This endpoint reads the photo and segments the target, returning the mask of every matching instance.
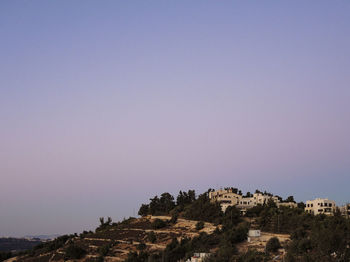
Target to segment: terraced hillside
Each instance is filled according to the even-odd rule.
[[[116,224],[112,224],[103,229],[97,230],[97,232],[85,232],[80,235],[73,235],[56,239],[56,243],[40,245],[28,254],[10,259],[12,260],[30,262],[43,261],[60,261],[72,259],[83,261],[124,261],[128,256],[129,252],[136,251],[146,251],[151,254],[164,250],[169,243],[175,238],[179,240],[185,238],[192,238],[198,236],[202,232],[212,234],[217,227],[210,223],[204,223],[204,227],[198,231],[196,228],[197,221],[179,219],[174,223],[169,222],[172,217],[164,216],[148,216],[139,219],[133,218],[126,220]],[[160,221],[164,221],[163,225]]]

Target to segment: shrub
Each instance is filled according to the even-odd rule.
[[[86,250],[76,245],[72,244],[65,249],[65,258],[68,259],[79,259],[83,257],[86,253]]]
[[[146,204],[142,204],[138,212],[138,215],[143,216],[144,216],[148,215],[149,211],[149,205]]]
[[[203,229],[204,227],[204,222],[202,221],[200,221],[196,223],[196,229],[199,230]]]
[[[10,252],[0,252],[0,261],[3,261],[8,259],[12,257],[12,253]]]
[[[175,211],[172,215],[172,216],[169,222],[172,224],[176,224],[177,222],[178,217],[178,213],[176,212]]]
[[[271,238],[270,238],[266,245],[266,250],[269,252],[276,252],[281,246],[278,238],[277,237],[273,237]]]
[[[108,244],[101,246],[98,248],[98,253],[103,257],[107,255],[110,249],[110,245]]]
[[[157,229],[163,228],[167,226],[167,223],[164,221],[160,219],[155,219],[152,223],[152,225],[151,223],[152,228]]]
[[[140,250],[145,250],[146,248],[146,244],[141,242],[137,245],[137,249]]]
[[[249,249],[247,252],[239,256],[238,261],[241,262],[254,262],[267,261],[271,261],[268,255],[257,251],[258,250],[253,249]]]
[[[151,243],[155,243],[157,238],[155,233],[152,231],[148,233],[148,239]]]

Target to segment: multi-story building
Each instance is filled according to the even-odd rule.
[[[215,191],[213,191],[209,192],[209,198],[213,201],[217,201],[221,206],[223,212],[230,206],[235,206],[239,204],[239,202],[242,197],[242,196],[236,193],[234,193],[232,188],[228,188],[230,189],[222,189]]]
[[[209,192],[209,197],[212,201],[216,201],[220,203],[223,213],[230,206],[236,206],[240,209],[243,214],[249,209],[255,206],[267,204],[269,200],[272,200],[278,207],[282,206],[297,207],[297,204],[293,202],[281,202],[281,199],[278,197],[270,194],[266,194],[259,192],[254,194],[250,196],[243,196],[234,192],[233,193],[233,189],[229,188],[230,189],[222,189],[215,191]]]
[[[320,214],[333,215],[335,210],[336,210],[336,206],[335,201],[327,199],[316,198],[315,200],[310,200],[306,201],[305,212],[316,215]]]
[[[345,205],[340,207],[340,210],[341,214],[347,218],[350,218],[350,205],[349,203]]]
[[[277,205],[278,208],[283,207],[297,208],[298,207],[297,203],[293,202],[278,202]]]
[[[280,199],[276,196],[260,193],[254,193],[253,196],[249,197],[242,197],[240,200],[239,204],[240,206],[251,207],[259,205],[267,204],[270,199],[274,201],[276,204],[280,202]]]

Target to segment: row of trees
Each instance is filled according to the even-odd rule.
[[[144,216],[149,214],[152,215],[162,215],[169,214],[171,210],[173,210],[177,206],[179,210],[192,203],[196,200],[195,191],[193,190],[189,190],[188,192],[184,192],[180,191],[178,197],[177,195],[176,202],[175,202],[174,198],[171,194],[167,193],[163,193],[160,197],[156,196],[155,197],[150,199],[150,203],[148,204],[142,204],[140,208],[138,213],[140,216]]]
[[[291,235],[292,241],[288,248],[287,258],[286,262],[307,261],[331,262],[336,261],[343,262],[350,261],[350,221],[342,216],[338,211],[334,216],[330,216],[320,215],[316,216],[308,215],[299,215],[299,217],[294,220],[298,220],[297,224]]]
[[[220,223],[222,219],[223,215],[219,204],[211,202],[208,196],[208,191],[196,197],[194,190],[189,190],[188,192],[180,191],[177,197],[175,202],[174,198],[171,194],[167,193],[163,193],[160,197],[156,196],[150,199],[150,204],[142,204],[140,208],[138,213],[140,216],[151,215],[171,215],[175,217],[181,216],[187,219],[194,220],[211,222]]]
[[[300,205],[296,208],[281,207],[277,208],[274,202],[270,201],[267,205],[255,207],[249,210],[246,215],[251,217],[255,217],[260,228],[264,231],[276,233],[286,233],[291,234],[292,241],[287,248],[286,262],[293,262],[302,261],[329,262],[335,261],[342,262],[350,261],[350,220],[342,216],[338,210],[333,216],[319,215],[315,216],[304,212],[304,207]]]

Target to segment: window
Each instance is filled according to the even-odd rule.
[[[327,203],[324,203],[324,206],[327,207]]]
[[[320,207],[323,207],[323,203],[319,204],[322,206]]]
[[[311,204],[311,207],[313,207],[313,204]]]
[[[329,207],[332,207],[332,203],[329,203]]]

